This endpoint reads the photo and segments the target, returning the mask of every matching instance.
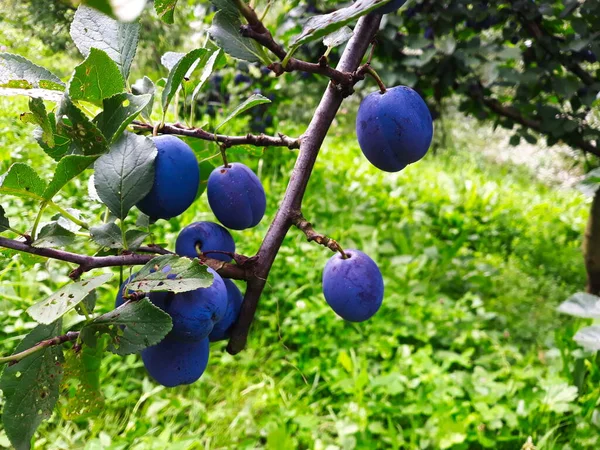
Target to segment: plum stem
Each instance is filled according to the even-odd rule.
[[[344,251],[340,244],[337,241],[315,231],[312,224],[306,220],[301,212],[297,212],[292,218],[293,224],[306,235],[308,242],[314,242],[325,247],[326,247],[335,252],[339,252],[344,260],[350,258]]]
[[[382,94],[386,93],[387,90],[385,85],[380,77],[377,73],[372,67],[369,63],[368,63],[363,66],[364,68],[364,72],[370,75],[377,83],[379,87]]]
[[[223,162],[223,164],[225,168],[229,168],[230,166],[227,159],[226,153],[226,149],[225,145],[221,145],[220,147],[220,151]]]

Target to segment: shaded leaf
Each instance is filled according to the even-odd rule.
[[[95,347],[101,334],[107,334],[110,338],[108,350],[119,355],[125,355],[135,353],[160,342],[172,328],[172,322],[171,317],[146,299],[133,302],[127,302],[118,308],[94,319],[81,330],[81,338],[85,344]]]
[[[0,86],[12,88],[28,89],[37,88],[55,90],[64,90],[64,84],[58,77],[46,69],[33,63],[22,56],[8,53],[0,53]]]
[[[202,88],[205,84],[208,79],[214,71],[215,66],[220,58],[223,54],[220,49],[216,49],[208,58],[203,66],[201,75],[198,83],[195,87],[192,94],[192,101],[194,101]]]
[[[138,80],[133,84],[131,88],[134,95],[139,95],[150,94],[150,99],[147,105],[142,109],[141,114],[144,117],[149,120],[151,116],[154,102],[154,96],[156,89],[155,85],[150,78],[144,76],[144,78]]]
[[[71,25],[70,34],[80,52],[87,57],[92,47],[105,51],[108,55],[117,65],[125,80],[129,75],[131,64],[135,55],[139,36],[140,26],[137,22],[126,23],[117,21],[89,6],[81,5],[77,10]]]
[[[109,98],[116,94],[123,92],[125,85],[123,78],[116,63],[102,50],[91,48],[89,54],[81,64],[76,67],[69,83],[69,95],[72,100],[82,100],[97,104],[101,104],[103,99]]]
[[[178,0],[155,0],[154,3],[155,10],[159,18],[164,22],[168,24],[174,24],[174,11],[177,1]]]
[[[159,291],[184,292],[211,286],[213,282],[213,275],[207,271],[207,267],[200,264],[197,259],[193,260],[175,255],[162,255],[153,259],[149,262],[141,269],[133,280],[129,284],[127,288],[136,291],[148,292]]]
[[[103,247],[112,248],[123,248],[122,236],[120,228],[113,222],[108,223],[90,228],[90,235],[93,241]]]
[[[70,231],[65,229],[56,222],[52,222],[44,226],[40,231],[36,240],[31,244],[35,247],[44,248],[49,248],[64,247],[69,245],[75,240],[75,235]]]
[[[21,120],[26,123],[31,123],[39,125],[41,131],[40,138],[43,142],[45,144],[50,147],[54,147],[54,129],[50,120],[47,114],[43,100],[39,98],[33,98],[29,100],[29,106],[31,113],[25,113],[20,116]]]
[[[106,273],[95,277],[67,284],[55,292],[45,299],[33,305],[27,309],[28,314],[39,323],[49,324],[61,317],[66,313],[71,310],[80,302],[92,291],[106,282],[112,277],[112,273]]]
[[[85,155],[98,155],[106,152],[108,145],[102,133],[88,118],[80,109],[76,107],[67,95],[65,95],[60,105],[58,113],[57,133],[61,135],[66,136],[71,140],[71,144]],[[65,120],[64,115],[69,120]]]
[[[56,121],[54,113],[48,114],[48,119],[53,135],[54,144],[52,145],[47,144],[43,139],[43,133],[41,128],[37,128],[34,132],[34,137],[40,146],[48,156],[57,161],[66,155],[71,151],[71,146],[72,142],[70,137],[64,133],[62,127],[60,132],[57,130]]]
[[[228,14],[222,11],[218,11],[214,17],[209,32],[211,37],[224,52],[235,58],[245,60],[249,62],[266,62],[263,49],[255,40],[241,36],[240,29],[242,24],[239,17]]]
[[[0,176],[0,192],[6,194],[25,197],[41,197],[46,187],[44,182],[31,167],[23,163],[16,163],[11,165],[6,173]]]
[[[125,235],[128,249],[130,250],[134,250],[138,249],[146,238],[150,233],[140,230],[133,229],[131,230],[127,230]]]
[[[4,395],[4,407],[2,413],[2,419],[5,431],[13,446],[18,450],[25,450],[30,448],[31,439],[40,423],[50,417],[58,397],[59,386],[63,375],[63,355],[61,346],[49,346],[25,358],[13,365],[6,367],[0,380],[0,387]],[[61,334],[61,321],[57,321],[49,325],[39,325],[30,332],[16,348],[15,353],[24,351],[32,347],[41,341],[55,337]]]
[[[324,45],[329,48],[333,48],[338,46],[348,41],[353,35],[353,31],[349,27],[345,26],[338,30],[324,37],[323,41]]]
[[[112,145],[110,151],[98,159],[95,164],[94,186],[98,195],[109,208],[111,212],[121,219],[125,218],[131,208],[148,194],[154,182],[154,161],[158,152],[154,143],[150,138],[126,132]]]
[[[97,294],[95,290],[87,295],[75,308],[79,315],[85,315],[85,311],[90,315],[94,310],[96,305],[97,299]]]
[[[0,205],[0,233],[9,230],[11,230],[9,222],[9,219],[6,217],[4,208]]]
[[[231,120],[249,109],[261,104],[270,103],[271,101],[267,98],[259,94],[254,94],[247,99],[241,104],[236,107],[220,124],[216,127],[215,132]]]
[[[96,123],[106,138],[110,142],[116,140],[126,128],[148,104],[153,97],[150,95],[134,95],[127,93],[120,93],[103,100],[103,110],[96,118]]]
[[[54,176],[52,180],[45,190],[42,196],[46,199],[49,200],[65,186],[69,181],[77,176],[89,167],[97,158],[97,156],[69,155],[60,160],[56,167]]]
[[[201,58],[207,54],[208,50],[203,48],[199,48],[188,53],[176,63],[170,72],[164,89],[162,95],[163,116],[166,111],[172,99],[175,95],[185,77],[192,66]]]

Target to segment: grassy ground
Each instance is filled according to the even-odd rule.
[[[488,143],[477,135],[477,127],[455,137],[441,153],[394,175],[379,172],[364,161],[350,128],[339,123],[326,143],[309,187],[303,212],[318,230],[338,239],[345,247],[362,249],[379,263],[385,278],[386,294],[382,310],[370,321],[361,325],[343,322],[328,308],[321,293],[321,270],[331,253],[308,242],[292,229],[273,268],[246,351],[235,357],[225,354],[223,344],[213,345],[207,373],[195,385],[166,390],[149,379],[138,356],[105,356],[101,370],[104,405],[98,416],[69,419],[71,405],[64,400],[57,414],[38,432],[35,449],[121,449],[308,448],[315,449],[432,448],[520,448],[530,434],[540,449],[599,447],[593,412],[598,392],[590,383],[598,378],[598,368],[581,387],[579,398],[572,374],[578,352],[569,341],[577,325],[553,311],[559,302],[584,286],[580,243],[587,211],[586,200],[575,191],[548,187],[523,168],[492,163],[477,151]],[[24,258],[0,259],[0,349],[5,355],[33,325],[24,310],[64,281],[68,271],[63,263],[36,264]],[[285,188],[294,153],[270,149],[262,156],[232,150],[230,160],[243,160],[259,173],[268,195],[268,214],[257,228],[234,233],[240,254],[255,254]],[[28,160],[42,171],[51,164],[12,116],[0,115],[0,166],[4,171],[11,161]],[[204,196],[181,217],[155,226],[155,234],[172,248],[178,229],[195,220],[214,220]],[[103,212],[98,204],[77,199],[86,188],[86,180],[77,180],[65,193],[60,204],[81,208],[92,222]],[[3,198],[2,203],[18,225],[32,221],[19,203]],[[100,290],[98,311],[112,308],[117,282]],[[0,99],[0,108],[15,113],[25,108]],[[9,444],[0,430],[0,446]]]

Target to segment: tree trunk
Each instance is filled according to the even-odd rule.
[[[584,238],[583,247],[587,277],[587,284],[586,291],[591,294],[596,295],[600,295],[600,189],[595,193],[590,212]]]

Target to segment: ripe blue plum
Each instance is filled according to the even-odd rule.
[[[372,317],[379,309],[382,303],[384,291],[384,285],[381,273],[375,262],[368,256],[360,251],[351,249],[344,251],[349,258],[345,259],[338,253],[330,258],[325,267],[322,278],[324,295],[327,302],[334,311],[345,320],[353,322],[362,322]]]
[[[387,172],[397,172],[424,157],[430,147],[433,135],[433,123],[429,109],[418,93],[406,86],[399,86],[388,89],[385,93],[375,92],[368,95],[362,102],[357,113],[356,126],[357,135],[360,147],[367,159],[376,167]]]
[[[209,342],[206,338],[198,341],[184,342],[178,340],[169,335],[157,345],[144,349],[141,354],[146,369],[153,379],[162,385],[168,387],[173,387],[181,385],[190,384],[198,380],[204,372],[207,366],[209,354]]]
[[[261,221],[266,209],[266,196],[261,182],[251,169],[240,163],[234,163],[214,169],[209,177],[207,187],[207,195],[210,207],[217,218],[223,225],[231,229],[242,230],[256,226]]]
[[[137,274],[137,272],[127,278],[120,286],[117,295],[115,299],[115,309],[121,306],[125,301],[123,297],[125,287]],[[129,290],[128,289],[128,294],[131,294],[135,291]]]
[[[407,0],[393,0],[391,1],[385,5],[377,9],[377,13],[384,14],[392,13],[399,9],[402,5],[403,6],[406,1]]]
[[[234,283],[234,282],[228,279],[223,279],[227,290],[228,303],[226,312],[222,319],[214,325],[212,332],[209,335],[210,342],[215,342],[229,338],[232,325],[237,319],[240,313],[243,297],[238,287]]]
[[[152,189],[136,206],[153,220],[160,219],[169,219],[179,215],[189,208],[195,199],[197,194],[200,180],[200,173],[197,159],[191,148],[179,138],[169,135],[163,135],[152,138],[157,147],[158,153],[155,162],[155,177]]]
[[[212,222],[195,222],[184,228],[179,234],[176,241],[176,254],[192,258],[198,257],[197,246],[205,256],[227,262],[230,262],[232,258],[226,254],[209,252],[211,250],[235,253],[235,243],[229,231],[220,225]]]
[[[184,341],[198,341],[208,337],[216,323],[223,318],[227,310],[228,299],[226,286],[221,276],[212,269],[207,269],[214,277],[213,284],[206,288],[202,288],[191,291],[174,294],[170,300],[166,312],[172,317],[173,327],[170,334],[173,338]]]
[[[170,298],[173,294],[169,292],[152,292],[147,294],[147,298],[156,306],[165,311],[167,310],[168,303]],[[115,309],[121,306],[125,301],[123,297],[125,286],[138,274],[136,272],[126,279],[121,285],[115,299]],[[134,291],[128,289],[128,294],[132,294]]]

